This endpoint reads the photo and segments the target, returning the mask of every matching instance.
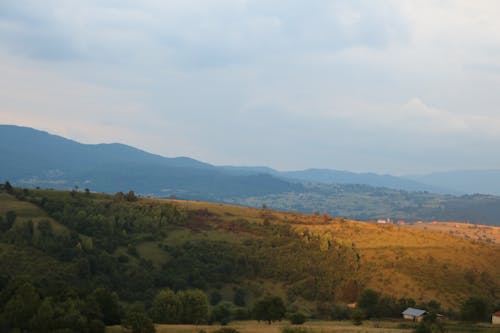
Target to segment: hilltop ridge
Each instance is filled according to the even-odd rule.
[[[312,169],[292,172],[282,172],[266,167],[220,167],[185,157],[168,158],[153,154],[122,144],[82,144],[75,141],[30,128],[6,125],[0,125],[0,177],[18,186],[64,189],[83,188],[106,193],[125,192],[132,188],[141,194],[159,197],[172,197],[238,204],[255,207],[266,205],[274,209],[310,213],[317,211],[359,220],[373,220],[381,218],[391,218],[396,220],[417,221],[452,220],[479,224],[500,225],[500,197],[489,195],[444,195],[431,192],[440,192],[439,188],[421,184],[414,181],[388,175],[358,174],[345,171]]]

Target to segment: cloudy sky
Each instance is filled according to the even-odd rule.
[[[103,0],[72,1],[68,0],[1,0],[0,5],[0,122],[34,127],[87,143],[121,142],[166,156],[188,156],[219,165],[265,165],[285,170],[315,167],[402,174],[457,169],[500,169],[500,2],[493,0],[380,1],[290,0]]]

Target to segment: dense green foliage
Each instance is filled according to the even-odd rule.
[[[123,326],[128,329],[133,333],[153,333],[156,331],[154,325],[152,321],[144,312],[138,311],[132,311],[126,314],[124,321]]]
[[[9,328],[21,322],[26,326],[40,305],[43,313],[52,313],[65,302],[80,304],[92,301],[96,309],[93,317],[78,306],[73,307],[85,324],[95,327],[123,323],[127,312],[119,307],[119,300],[126,303],[141,302],[155,321],[166,323],[199,323],[214,320],[226,323],[233,319],[248,319],[247,289],[237,287],[228,300],[235,302],[228,314],[223,305],[215,309],[215,317],[209,317],[209,303],[205,292],[186,289],[213,290],[211,300],[216,305],[222,297],[216,292],[223,284],[239,284],[247,280],[264,279],[285,283],[287,295],[291,301],[299,297],[311,301],[334,301],[334,291],[356,268],[356,254],[352,248],[331,242],[325,247],[317,236],[296,234],[287,224],[251,223],[245,220],[221,221],[205,210],[184,210],[167,203],[139,200],[133,192],[111,196],[73,190],[69,192],[13,189],[12,193],[20,202],[33,203],[47,215],[18,218],[14,210],[3,216],[0,225],[5,229],[0,235],[0,248],[4,251],[0,259],[0,277],[12,282],[22,274],[35,289],[40,301],[33,303],[37,309],[28,309],[22,320],[10,315]],[[214,235],[220,229],[239,232],[237,237],[207,237],[202,235]],[[0,313],[8,313],[10,299],[0,302]],[[191,236],[180,240],[174,236],[180,232],[189,232]],[[65,289],[72,297],[61,298],[58,293]],[[26,264],[35,258],[35,262],[26,270]]]
[[[464,321],[476,322],[485,321],[489,320],[491,316],[492,311],[492,307],[489,301],[483,297],[477,296],[472,296],[464,301],[461,308],[461,316]]]
[[[62,290],[50,296],[43,296],[40,291],[30,283],[21,279],[11,280],[11,282],[0,292],[0,332],[9,332],[16,328],[24,331],[46,333],[64,329],[67,332],[76,332],[99,333],[104,332],[105,325],[104,321],[114,318],[104,316],[108,314],[100,302],[110,303],[102,298],[112,294],[107,291],[99,288],[89,295],[80,295],[69,289]],[[112,310],[116,309],[120,311],[119,307],[116,303],[111,305]],[[115,301],[112,296],[112,302]]]
[[[258,301],[254,306],[253,312],[254,318],[260,321],[265,321],[269,324],[275,321],[281,321],[284,317],[286,313],[286,309],[282,299],[278,297],[274,296],[268,296],[263,299]]]
[[[306,319],[307,319],[305,315],[301,313],[295,313],[291,315],[290,315],[289,319],[290,319],[291,324],[296,325],[300,325],[304,323],[305,323]]]
[[[432,312],[428,314],[424,317],[424,318],[417,326],[414,332],[417,333],[442,333],[446,332],[445,328],[442,322],[439,321],[436,314]]]

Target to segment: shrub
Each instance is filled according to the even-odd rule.
[[[357,310],[358,311],[353,311],[351,315],[351,319],[353,324],[357,326],[362,325],[363,314],[361,311]]]
[[[138,312],[134,311],[135,312],[129,312],[126,316],[123,325],[126,328],[132,331],[132,333],[153,333],[156,331],[154,325],[152,321],[146,314],[142,312]]]
[[[306,316],[301,313],[295,313],[290,316],[290,320],[293,325],[299,325],[303,324],[306,320]]]
[[[233,313],[233,316],[235,320],[246,320],[251,319],[251,313],[247,308],[239,307],[241,308],[236,308]]]
[[[226,325],[231,321],[232,313],[231,308],[232,304],[227,302],[222,302],[213,307],[212,312],[212,317],[213,321],[218,321],[222,325]]]
[[[278,320],[280,321],[284,317],[286,313],[286,309],[282,299],[280,297],[272,296],[268,296],[261,300],[256,303],[253,310],[254,316],[258,321],[266,321],[269,325],[273,322]]]

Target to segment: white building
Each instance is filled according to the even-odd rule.
[[[500,311],[499,311],[492,313],[492,324],[499,324],[500,326]]]

